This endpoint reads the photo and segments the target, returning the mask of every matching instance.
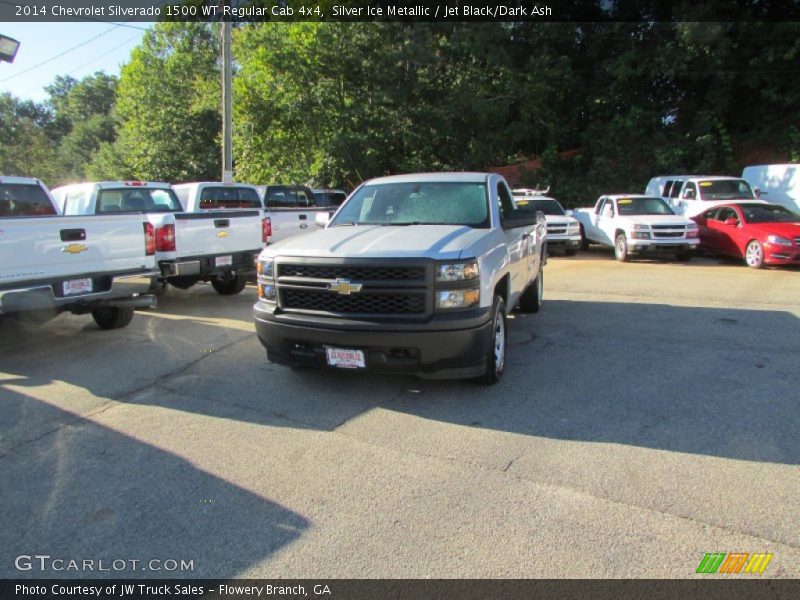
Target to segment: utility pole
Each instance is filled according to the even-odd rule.
[[[222,136],[223,140],[222,151],[222,183],[229,183],[233,182],[232,157],[232,71],[231,40],[231,22],[223,19],[221,28],[222,42],[222,112],[223,116],[222,123]],[[227,5],[229,0],[221,0],[220,5]]]

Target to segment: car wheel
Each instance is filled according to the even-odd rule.
[[[747,244],[745,255],[745,261],[748,266],[756,269],[764,267],[764,252],[763,247],[757,240],[752,240]]]
[[[541,265],[536,279],[525,290],[520,297],[519,304],[520,311],[524,313],[537,313],[541,308],[543,296],[543,270]]]
[[[623,262],[628,261],[629,257],[627,241],[625,234],[621,233],[616,237],[614,251],[615,249],[615,258],[619,261]]]
[[[507,324],[504,300],[499,296],[495,296],[493,305],[492,320],[492,333],[490,346],[488,350],[486,371],[481,380],[483,384],[490,385],[497,383],[502,377],[504,370],[506,357],[507,341],[506,328]]]
[[[247,280],[244,276],[237,274],[233,278],[227,279],[214,278],[211,283],[214,289],[221,295],[234,295],[240,293],[245,288]]]
[[[106,330],[122,328],[130,324],[134,314],[134,307],[113,307],[107,306],[95,309],[91,314],[95,321],[101,328]]]

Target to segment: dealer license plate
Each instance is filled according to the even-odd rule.
[[[215,266],[218,267],[227,266],[231,266],[233,262],[232,259],[232,255],[228,255],[224,256],[219,256],[215,258]]]
[[[350,369],[365,368],[365,361],[364,352],[360,350],[335,348],[326,346],[327,364],[332,367]]]
[[[93,283],[91,278],[85,278],[76,280],[64,281],[62,284],[63,296],[76,295],[90,293],[93,291]]]

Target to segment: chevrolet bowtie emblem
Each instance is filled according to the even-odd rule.
[[[329,284],[328,289],[333,292],[343,295],[349,295],[361,291],[363,284],[358,283],[356,284],[351,284],[349,280],[345,279],[336,279],[334,283]]]
[[[216,234],[218,238],[225,238],[229,236],[229,233],[226,231],[221,231]]]
[[[79,253],[88,250],[88,246],[81,244],[73,243],[62,247],[62,253],[78,254]]]

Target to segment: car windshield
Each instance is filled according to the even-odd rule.
[[[641,197],[639,198],[622,198],[617,200],[619,215],[673,215],[674,213],[668,205],[661,198],[647,197]]]
[[[764,204],[762,205],[740,205],[745,221],[749,223],[791,222],[800,222],[800,215],[789,210],[781,206],[775,205]]]
[[[724,180],[708,180],[699,182],[699,187],[701,199],[709,201],[714,200],[749,199],[754,199],[755,197],[750,186],[746,181],[739,179],[726,179]]]
[[[172,189],[133,187],[112,189],[103,189],[98,194],[96,213],[123,212],[179,212],[183,210]]]
[[[530,200],[517,200],[517,204],[522,207],[538,211],[542,211],[545,215],[558,216],[564,216],[565,214],[564,210],[556,200],[552,199],[532,199]]]
[[[331,225],[398,225],[429,224],[462,225],[472,227],[489,227],[489,216],[486,189],[484,182],[403,182],[386,184],[365,185],[358,189],[342,207]]]
[[[55,215],[56,211],[47,195],[42,188],[37,185],[25,184],[0,184],[0,217],[34,216],[41,215]]]

